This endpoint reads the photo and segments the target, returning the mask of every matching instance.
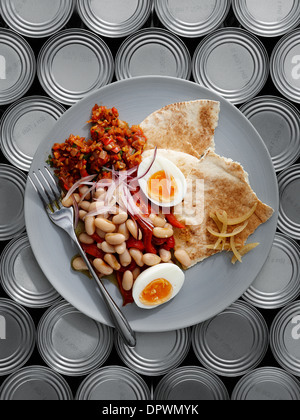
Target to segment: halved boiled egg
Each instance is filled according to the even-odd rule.
[[[182,172],[174,163],[167,159],[157,155],[153,163],[153,156],[149,156],[143,160],[139,166],[138,173],[138,177],[143,177],[139,179],[139,184],[143,192],[147,197],[150,200],[155,204],[162,207],[172,207],[182,202],[187,190],[187,185],[186,180]]]
[[[163,263],[151,267],[142,272],[135,280],[132,291],[133,298],[136,304],[141,308],[148,309],[152,309],[161,305],[169,301],[175,297],[183,286],[185,276],[182,270],[177,265],[169,263]]]

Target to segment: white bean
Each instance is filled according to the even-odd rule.
[[[143,257],[143,253],[139,250],[135,248],[131,248],[129,251],[129,252],[131,256],[139,267],[143,267],[144,265]]]
[[[155,228],[156,227],[164,227],[166,223],[166,219],[156,215],[152,213],[151,213],[149,217],[152,222]]]
[[[80,195],[78,193],[74,193],[73,196],[74,197],[76,202],[79,203],[81,199]]]
[[[166,250],[162,248],[159,251],[159,253],[160,257],[163,262],[168,262],[170,261],[172,256],[170,251]]]
[[[147,253],[143,255],[143,263],[148,266],[153,266],[157,265],[161,262],[161,258],[158,255],[150,253]]]
[[[88,244],[93,244],[94,242],[93,238],[86,233],[81,233],[79,236],[79,240],[81,243]]]
[[[115,224],[119,225],[126,222],[128,218],[128,215],[129,214],[121,212],[123,213],[120,213],[116,215],[112,218],[112,222]]]
[[[101,259],[100,258],[96,258],[93,260],[93,264],[97,271],[105,275],[109,275],[113,273],[113,268],[111,267],[107,264]]]
[[[80,196],[84,196],[82,195],[86,194],[85,197],[86,200],[90,200],[91,196],[90,192],[88,193],[87,193],[89,189],[89,187],[85,185],[83,185],[79,187],[79,190]]]
[[[124,242],[120,245],[117,245],[113,248],[115,248],[115,252],[120,255],[124,253],[126,249],[126,242]]]
[[[127,291],[131,290],[133,285],[133,275],[131,271],[128,270],[124,272],[122,281],[122,285],[124,290]]]
[[[135,239],[138,239],[138,229],[136,223],[135,224],[133,220],[132,220],[130,219],[126,221],[126,225],[128,230]]]
[[[119,225],[118,229],[118,233],[120,233],[124,235],[125,237],[126,242],[129,239],[130,235],[129,231],[126,225],[126,223],[123,223]]]
[[[87,213],[85,210],[79,210],[79,216],[80,220],[83,220],[85,217]]]
[[[81,201],[79,204],[79,208],[80,208],[88,212],[89,211],[90,203],[89,201]]]
[[[104,232],[100,229],[96,227],[96,232],[100,238],[104,239],[105,238],[106,232]]]
[[[125,243],[125,236],[119,233],[107,233],[105,237],[106,242],[107,242],[111,245],[121,245],[124,241]]]
[[[140,275],[141,271],[139,267],[137,267],[132,271],[133,277],[133,279],[136,280],[136,278]]]
[[[104,251],[102,252],[113,254],[116,252],[115,247],[109,244],[105,241],[101,243],[101,249]]]
[[[106,192],[104,188],[99,188],[95,191],[94,196],[97,199],[101,197],[102,198],[104,198],[106,194]]]
[[[71,196],[67,198],[65,196],[62,200],[62,202],[63,206],[68,208],[72,206],[73,205],[73,201],[72,194]]]
[[[115,232],[116,228],[116,226],[110,221],[104,218],[98,216],[95,221],[95,223],[96,227],[100,229],[104,232],[109,233]]]
[[[85,230],[88,235],[92,236],[95,232],[96,229],[95,224],[95,218],[92,216],[89,216],[85,217]]]
[[[104,256],[104,261],[111,266],[114,270],[118,271],[121,267],[121,266],[118,261],[116,257],[112,254],[109,253]]]
[[[72,264],[73,269],[77,271],[88,270],[88,268],[85,262],[82,257],[81,258],[80,256],[73,259]]]
[[[172,237],[174,233],[173,230],[174,229],[166,228],[168,229],[163,228],[159,228],[157,227],[153,229],[153,235],[158,238],[161,238],[166,239]]]
[[[131,263],[132,259],[130,254],[128,250],[126,249],[119,257],[121,265],[124,267],[126,267]]]
[[[191,264],[191,260],[189,256],[185,250],[181,249],[177,250],[176,250],[174,254],[175,258],[185,267],[189,267]]]

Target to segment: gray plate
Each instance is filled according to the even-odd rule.
[[[216,94],[192,82],[174,78],[153,76],[129,79],[114,83],[94,92],[75,105],[63,115],[49,135],[39,147],[29,173],[43,165],[48,156],[55,141],[63,142],[71,133],[87,137],[89,128],[86,122],[95,103],[118,108],[121,118],[132,124],[140,123],[147,115],[165,105],[185,100],[208,99],[219,100],[221,104],[220,122],[215,137],[217,153],[241,162],[248,173],[251,184],[260,199],[275,209],[275,213],[271,220],[257,230],[251,239],[262,244],[245,257],[243,264],[232,265],[227,253],[213,257],[194,267],[186,273],[186,280],[183,288],[178,296],[168,303],[150,311],[146,311],[133,304],[121,308],[135,330],[141,332],[157,332],[184,328],[202,322],[218,314],[239,298],[250,286],[263,266],[271,249],[276,231],[279,201],[276,176],[269,153],[261,138],[246,118],[231,104]],[[83,313],[103,323],[112,325],[109,315],[97,291],[94,282],[87,277],[72,271],[70,261],[77,251],[66,234],[51,224],[31,184],[27,183],[25,198],[25,216],[28,235],[34,253],[38,262],[49,280],[64,298]],[[107,282],[107,287],[119,306],[122,307],[122,298],[117,288],[111,283]]]

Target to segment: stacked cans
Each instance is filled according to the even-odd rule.
[[[300,1],[259,0],[110,0],[108,8],[106,0],[1,0],[0,5],[0,264],[0,400],[40,399],[63,400],[173,400],[300,400],[300,393],[300,152]],[[66,110],[92,91],[115,81],[146,75],[168,76],[189,80],[215,91],[236,106],[257,130],[270,154],[278,180],[280,203],[278,226],[271,251],[263,268],[251,286],[240,299],[214,318],[189,328],[161,333],[137,333],[137,344],[134,349],[127,347],[118,334],[108,327],[88,318],[63,299],[51,285],[35,259],[25,229],[23,202],[28,171],[37,148]]]

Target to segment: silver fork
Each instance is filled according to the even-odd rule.
[[[86,264],[92,276],[99,288],[113,320],[116,328],[129,347],[135,347],[136,343],[135,334],[128,322],[105,287],[102,281],[97,275],[88,259],[79,242],[74,229],[74,212],[73,207],[68,208],[64,207],[61,201],[61,192],[53,176],[47,167],[44,167],[44,170],[38,169],[38,174],[34,171],[31,176],[29,175],[28,177],[43,203],[49,218],[54,224],[58,226],[66,232],[76,244],[80,253]]]

